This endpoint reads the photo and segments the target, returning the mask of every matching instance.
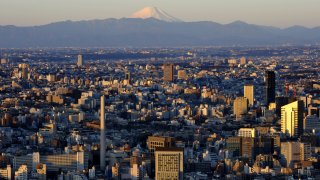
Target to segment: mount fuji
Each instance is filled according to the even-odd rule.
[[[117,19],[113,18],[97,20],[73,21],[65,21],[52,23],[38,26],[20,27],[11,25],[5,26],[0,26],[0,48],[63,47],[182,47],[205,46],[255,46],[278,45],[320,45],[320,27],[309,28],[298,26],[294,26],[287,28],[281,28],[249,24],[241,21],[237,21],[227,24],[222,24],[209,21],[187,22],[182,21],[155,7],[147,7],[127,18]]]
[[[161,9],[156,7],[146,7],[141,10],[133,14],[130,18],[139,18],[143,19],[154,18],[162,21],[171,22],[181,22],[181,20],[170,15]]]

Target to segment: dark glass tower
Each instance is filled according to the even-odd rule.
[[[275,73],[274,71],[266,71],[265,75],[266,91],[266,102],[268,106],[269,104],[270,103],[275,102]]]

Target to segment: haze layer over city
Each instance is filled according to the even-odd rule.
[[[13,180],[68,180],[72,179],[105,180],[165,180],[272,179],[320,179],[320,45],[319,2],[315,0],[302,1],[296,0],[271,0],[263,2],[252,0],[203,0],[199,1],[179,0],[172,1],[166,0],[113,0],[103,1],[95,0],[41,1],[31,0],[25,1],[12,0],[0,2],[0,179]]]

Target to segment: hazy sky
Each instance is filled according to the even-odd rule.
[[[313,27],[320,26],[320,0],[0,0],[0,25],[18,25],[20,26],[45,24],[65,20],[79,20],[115,18],[127,17],[146,6],[154,6],[162,9],[168,13],[176,17],[185,21],[191,21],[208,20],[223,23],[228,23],[239,20],[254,24],[269,25],[280,27],[286,27],[294,25],[301,25],[309,27]]]

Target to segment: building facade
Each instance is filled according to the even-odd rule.
[[[245,96],[248,100],[249,106],[253,106],[254,104],[254,86],[251,84],[248,84],[244,85],[244,98]]]
[[[159,180],[169,180],[167,179],[174,180],[183,180],[183,148],[156,148],[155,155],[155,166],[156,179]]]
[[[166,81],[173,81],[174,79],[174,65],[172,64],[164,64],[163,67],[163,80]]]
[[[281,107],[281,129],[282,133],[283,133],[290,137],[299,137],[303,132],[303,114],[304,108],[303,101],[296,101]]]
[[[248,99],[245,97],[237,97],[234,101],[233,107],[234,113],[236,117],[236,119],[240,119],[242,115],[247,113],[248,111]]]

